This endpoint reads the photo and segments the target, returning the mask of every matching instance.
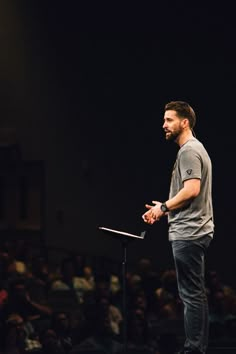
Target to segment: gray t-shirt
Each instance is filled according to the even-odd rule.
[[[169,240],[187,240],[196,239],[206,235],[213,237],[214,227],[212,197],[212,168],[211,161],[207,152],[202,143],[195,138],[191,138],[179,149],[174,167],[172,173],[169,197],[170,198],[174,197],[183,186],[184,181],[197,178],[201,180],[201,187],[199,195],[190,202],[189,204],[182,208],[170,211],[168,215],[169,233]]]

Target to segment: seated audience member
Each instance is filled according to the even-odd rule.
[[[102,304],[98,304],[94,303],[96,304],[91,304],[91,308],[89,312],[89,317],[88,319],[91,324],[91,331],[87,338],[83,340],[78,344],[74,346],[70,353],[71,354],[83,353],[89,350],[98,350],[102,353],[107,354],[105,353],[114,354],[123,354],[123,345],[115,337],[110,324],[108,308]]]
[[[182,311],[181,312],[182,307],[182,303],[178,295],[176,274],[175,270],[171,269],[163,272],[161,276],[161,287],[157,288],[155,292],[158,304],[159,316],[160,319],[177,319],[181,317]]]
[[[79,304],[82,304],[84,300],[84,293],[88,291],[90,291],[94,289],[94,284],[92,280],[88,281],[85,277],[80,277],[76,275],[74,266],[73,259],[69,257],[63,260],[61,265],[60,278],[53,281],[52,280],[51,287],[50,291],[57,290],[65,291],[67,290],[71,290],[75,292],[77,299]]]
[[[63,348],[66,353],[67,353],[72,349],[73,343],[73,329],[71,323],[71,319],[69,315],[69,314],[64,311],[61,311],[53,313],[52,318],[51,324],[50,328],[53,330],[56,335],[61,347]]]
[[[48,305],[37,302],[31,299],[29,295],[28,290],[25,284],[25,279],[16,279],[9,284],[8,293],[9,293],[8,300],[4,308],[4,315],[5,319],[12,313],[16,313],[20,315],[25,321],[30,321],[35,328],[39,328],[41,325],[46,326],[50,319],[52,313],[52,309]]]
[[[40,340],[42,344],[42,354],[67,354],[67,353],[62,345],[62,344],[58,338],[58,337],[54,330],[53,330],[49,328],[44,331],[41,334]]]
[[[156,354],[158,349],[157,343],[151,337],[149,332],[148,323],[145,315],[145,311],[140,308],[135,308],[130,311],[128,315],[127,328],[127,346],[128,354],[130,350],[133,353],[135,353],[135,350],[141,350],[147,354]]]
[[[17,313],[13,313],[8,316],[5,323],[5,326],[1,334],[2,334],[4,338],[3,345],[3,354],[15,354],[36,353],[41,353],[41,349],[42,347],[39,339],[37,335],[31,326],[30,322],[25,322],[23,318]]]

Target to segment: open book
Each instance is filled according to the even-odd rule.
[[[131,233],[129,233],[122,231],[112,229],[104,227],[99,227],[99,229],[113,234],[117,234],[123,236],[134,238],[140,239],[144,239],[146,232],[146,231],[141,232],[141,234],[140,235],[136,235]]]

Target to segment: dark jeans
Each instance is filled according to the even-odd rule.
[[[187,352],[205,353],[208,345],[209,320],[207,295],[205,289],[205,257],[206,251],[212,239],[211,237],[207,235],[196,240],[180,240],[172,241],[172,250],[176,269],[179,295],[184,305],[184,323],[186,339],[184,347]]]

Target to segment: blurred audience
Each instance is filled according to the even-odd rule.
[[[28,353],[51,354],[69,354],[82,353],[88,349],[99,349],[101,353],[117,354],[123,352],[124,347],[123,339],[124,319],[127,319],[127,339],[128,353],[142,352],[153,354],[173,353],[178,346],[183,332],[182,313],[182,304],[178,296],[176,274],[172,268],[161,271],[156,271],[149,258],[141,258],[126,274],[126,312],[124,317],[122,274],[113,272],[112,267],[104,269],[104,263],[101,259],[101,268],[96,256],[96,266],[94,266],[92,256],[87,258],[80,255],[67,253],[59,262],[58,269],[38,248],[36,252],[31,245],[23,240],[11,241],[3,241],[0,247],[0,354],[24,354]],[[236,337],[236,294],[235,289],[223,283],[218,273],[214,270],[207,273],[206,278],[207,292],[209,300],[210,318],[210,341],[228,340],[232,343]],[[63,291],[69,291],[75,294],[76,303],[66,302],[66,309],[55,309],[56,306],[49,301],[51,292],[59,292],[62,296],[59,301],[64,299]]]

